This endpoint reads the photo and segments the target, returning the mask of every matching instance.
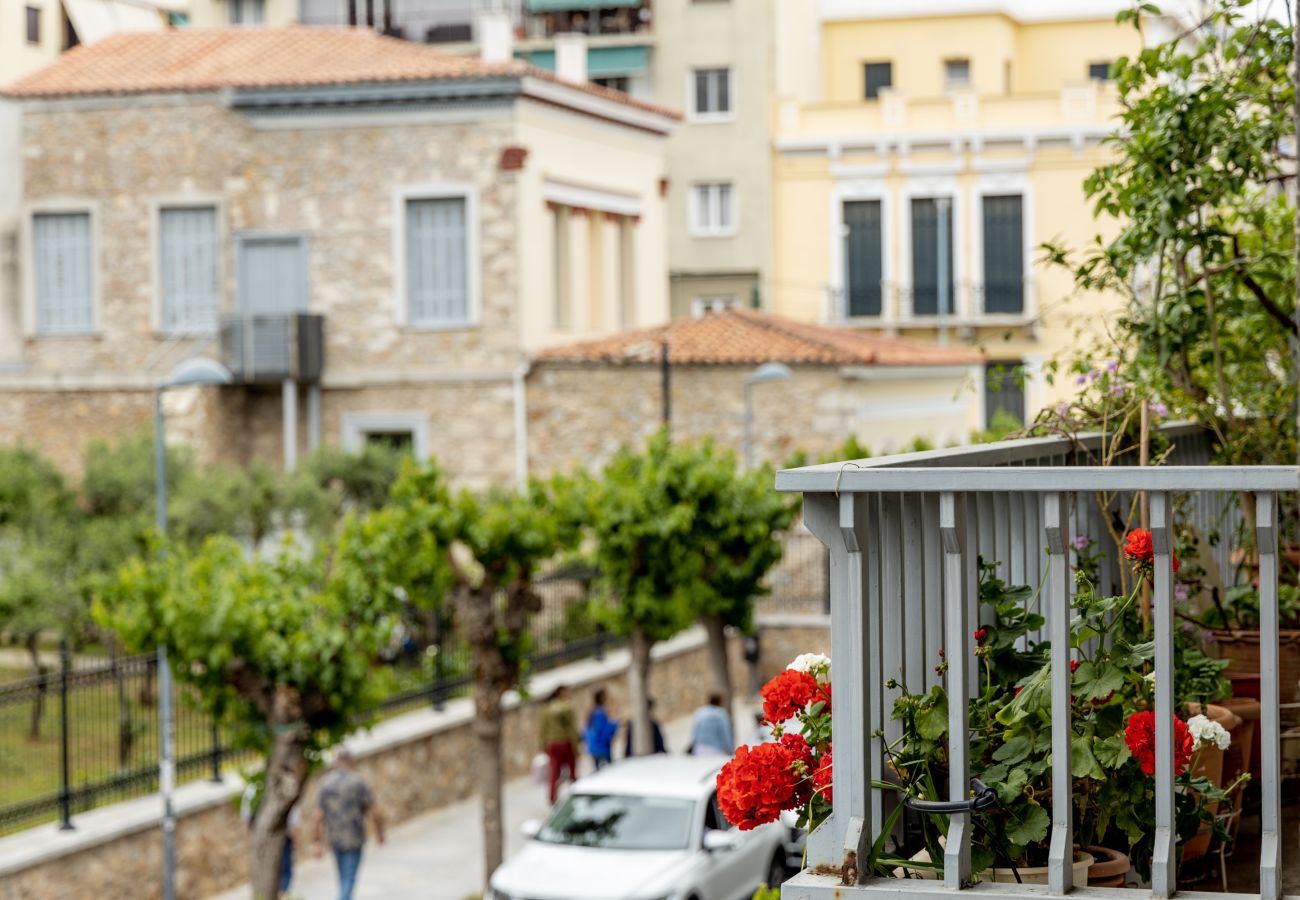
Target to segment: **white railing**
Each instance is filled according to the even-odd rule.
[[[911,690],[928,690],[942,677],[931,665],[942,647],[950,660],[970,660],[969,666],[952,665],[946,676],[949,697],[971,696],[976,677],[972,623],[978,620],[978,557],[1000,563],[999,576],[1011,584],[1043,585],[1044,638],[1051,640],[1053,710],[1070,709],[1071,536],[1107,534],[1105,517],[1130,509],[1136,493],[1146,494],[1155,553],[1153,593],[1157,738],[1156,840],[1149,893],[1158,899],[1175,892],[1173,689],[1174,620],[1172,543],[1174,502],[1203,529],[1229,534],[1240,521],[1235,498],[1244,492],[1255,496],[1261,603],[1261,898],[1281,897],[1280,697],[1278,671],[1277,493],[1300,488],[1295,467],[1209,467],[1209,439],[1192,425],[1166,428],[1176,448],[1161,468],[1083,465],[1100,439],[1035,439],[806,467],[778,473],[778,490],[804,493],[805,523],[830,550],[835,765],[833,814],[809,839],[808,868],[782,889],[785,900],[857,896],[862,892],[935,895],[963,889],[1009,897],[1072,892],[1073,819],[1070,765],[1054,766],[1048,887],[971,883],[969,812],[951,816],[942,882],[869,877],[865,861],[883,825],[886,804],[880,788],[885,746],[898,736],[898,724],[889,719],[887,679],[901,672]],[[949,741],[949,783],[953,801],[969,800],[969,762],[963,741]],[[1053,759],[1070,759],[1071,716],[1052,716]],[[968,734],[966,703],[949,704],[949,735]],[[1117,563],[1108,559],[1098,574],[1102,591],[1118,583]],[[1210,556],[1224,573],[1230,572],[1229,548],[1223,539]],[[1082,888],[1075,892],[1098,896],[1122,889]]]

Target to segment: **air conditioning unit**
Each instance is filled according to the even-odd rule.
[[[223,318],[220,331],[221,358],[234,377],[235,383],[252,384],[276,384],[290,379],[304,384],[320,380],[324,362],[324,317],[315,313],[237,315]]]

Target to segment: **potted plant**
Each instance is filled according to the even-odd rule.
[[[1122,597],[1098,597],[1085,573],[1079,573],[1071,633],[1073,705],[1072,771],[1077,865],[1087,870],[1092,846],[1109,845],[1098,879],[1121,884],[1128,870],[1128,854],[1140,876],[1147,879],[1154,840],[1154,752],[1153,643],[1135,638],[1134,602],[1151,572],[1150,536],[1140,534],[1126,543],[1136,576],[1133,590]],[[968,704],[970,732],[965,736],[973,774],[997,793],[999,807],[979,814],[972,838],[972,870],[985,878],[1029,881],[1046,862],[1050,825],[1051,766],[1050,647],[1032,638],[1045,623],[1030,588],[1009,586],[996,577],[996,566],[980,564],[981,625],[973,634],[979,674],[976,697]],[[830,809],[829,774],[831,770],[829,660],[802,658],[764,688],[765,716],[775,727],[776,743],[741,750],[719,775],[719,801],[728,818],[744,829],[775,819],[782,809],[799,809],[803,823],[814,827]],[[942,682],[919,694],[891,680],[885,687],[901,690],[891,712],[902,734],[888,745],[888,781],[880,786],[920,799],[946,798],[948,785],[948,698]],[[1227,794],[1201,769],[1201,754],[1231,741],[1223,727],[1203,717],[1175,719],[1177,831],[1182,842],[1215,825],[1214,808]],[[948,817],[921,813],[904,824],[902,841],[890,842],[906,806],[897,805],[866,863],[875,875],[939,873]],[[1217,662],[1205,659],[1190,642],[1180,641],[1177,664],[1206,682],[1222,676]],[[1221,688],[1175,684],[1181,701],[1189,691],[1213,694]],[[935,669],[945,675],[949,662],[941,653]]]
[[[1258,700],[1258,680],[1260,672],[1259,594],[1255,584],[1228,587],[1221,600],[1212,592],[1212,604],[1200,618],[1199,623],[1211,629],[1219,655],[1229,663],[1225,673],[1231,680],[1243,682],[1246,694],[1253,687],[1254,698]],[[1300,693],[1300,586],[1284,583],[1279,586],[1279,619],[1280,629],[1279,658],[1280,696],[1283,703],[1295,702]]]

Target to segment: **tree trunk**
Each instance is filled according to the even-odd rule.
[[[637,626],[632,629],[630,636],[631,665],[629,669],[629,698],[633,716],[633,751],[636,756],[650,755],[653,750],[653,738],[649,705],[648,685],[653,641],[642,627]]]
[[[503,833],[503,785],[501,692],[495,686],[478,681],[475,686],[475,711],[474,733],[476,740],[476,766],[482,813],[484,884],[488,883],[493,873],[502,864],[504,855]]]
[[[116,651],[114,650],[112,665],[118,711],[118,751],[119,767],[126,768],[129,763],[134,741],[134,736],[131,718],[131,708],[128,700],[125,679],[123,675]]]
[[[306,754],[307,734],[306,726],[299,720],[276,717],[279,721],[272,720],[273,744],[267,764],[263,795],[252,824],[251,877],[254,900],[275,900],[278,896],[282,857],[287,831],[289,813],[301,796],[308,771]]]
[[[27,637],[24,643],[31,659],[34,675],[38,679],[33,697],[29,727],[29,740],[35,742],[40,740],[45,698],[48,688],[48,683],[45,677],[48,673],[48,669],[42,662],[40,658],[37,635],[33,634]]]
[[[730,673],[725,621],[721,615],[711,614],[702,617],[706,630],[709,662],[711,675],[715,691],[723,697],[723,707],[731,721],[733,714],[733,691]],[[735,735],[735,724],[732,720],[732,730]]]

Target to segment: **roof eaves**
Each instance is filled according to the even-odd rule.
[[[592,116],[665,136],[671,133],[681,116],[670,110],[626,98],[607,97],[603,91],[588,90],[582,86],[569,84],[538,70],[529,73],[523,78],[522,95],[540,102],[569,109]]]
[[[250,111],[268,111],[285,108],[396,105],[433,101],[464,101],[509,99],[521,93],[521,78],[516,75],[442,77],[409,80],[255,87],[251,86],[232,87],[226,91],[230,107]]]

